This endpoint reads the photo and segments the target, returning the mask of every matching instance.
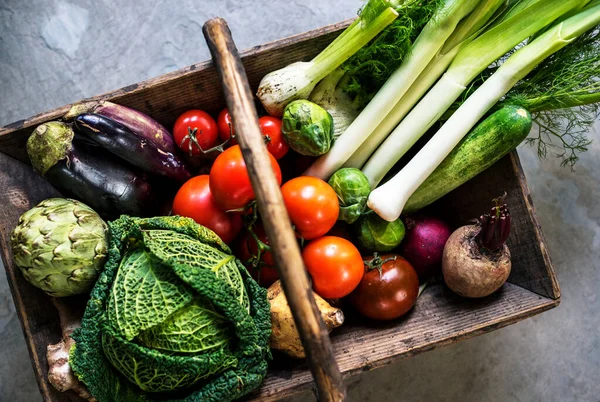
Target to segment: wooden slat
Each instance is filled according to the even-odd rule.
[[[216,71],[211,61],[204,61],[162,76],[127,86],[117,90],[87,99],[92,100],[107,99],[145,112],[170,129],[178,115],[190,108],[197,107],[215,115],[225,103]],[[261,78],[268,71],[283,67],[292,61],[309,60],[330,43],[352,20],[349,20],[252,48],[241,53],[251,87],[256,88]],[[71,105],[65,106],[22,120],[10,124],[0,129],[0,151],[29,164],[24,148],[24,143],[35,127],[44,122],[57,119],[64,115]]]
[[[45,293],[31,285],[25,280],[20,271],[14,264],[10,247],[10,234],[16,225],[21,214],[45,199],[59,194],[51,186],[38,176],[33,173],[30,167],[7,156],[0,153],[0,206],[0,231],[1,253],[16,309],[17,314],[21,323],[39,388],[46,399],[55,402],[64,402],[81,400],[73,393],[60,393],[47,382],[47,372],[46,347],[59,341],[61,337],[61,332],[58,319],[58,313]]]
[[[512,284],[505,284],[501,290],[490,297],[480,300],[471,300],[456,296],[440,284],[425,289],[413,311],[400,320],[390,323],[375,323],[359,319],[356,315],[346,314],[348,322],[334,332],[332,338],[338,363],[345,378],[389,364],[401,359],[494,330],[555,307],[559,302],[546,298]],[[249,396],[248,400],[270,401],[289,396],[311,388],[311,377],[304,363],[282,357],[271,369],[270,373],[261,388]]]

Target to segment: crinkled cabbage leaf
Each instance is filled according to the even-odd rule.
[[[211,231],[186,218],[166,217],[142,219],[124,216],[110,223],[110,244],[108,261],[93,290],[84,315],[81,328],[71,334],[75,342],[69,361],[74,372],[100,402],[203,401],[227,401],[239,398],[260,385],[266,373],[268,361],[271,357],[268,345],[271,326],[266,290],[259,287],[223,242]]]

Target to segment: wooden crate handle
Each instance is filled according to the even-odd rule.
[[[251,91],[244,68],[226,22],[220,18],[215,18],[206,22],[202,29],[221,80],[227,106],[232,117],[234,129],[246,164],[266,233],[269,239],[281,281],[304,347],[320,401],[344,401],[346,396],[346,391],[341,374],[337,365],[329,337],[316,305],[301,256],[299,248],[285,208],[280,190],[271,166],[258,123],[258,118]]]

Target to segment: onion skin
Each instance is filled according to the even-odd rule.
[[[493,253],[481,252],[475,241],[475,237],[481,228],[477,225],[462,226],[450,236],[444,248],[442,260],[442,270],[445,283],[453,292],[463,297],[476,298],[488,296],[500,288],[508,279],[511,269],[510,251],[505,244],[499,251]]]
[[[400,254],[409,261],[422,281],[426,280],[430,277],[438,273],[440,269],[444,247],[452,232],[449,225],[437,218],[423,216],[405,217],[406,234],[401,245],[401,250]]]

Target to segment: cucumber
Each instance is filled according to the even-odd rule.
[[[512,105],[507,105],[492,114],[472,130],[451,152],[409,199],[404,209],[404,213],[412,213],[432,203],[488,168],[518,146],[527,136],[531,129],[533,121],[529,112],[523,108]]]

